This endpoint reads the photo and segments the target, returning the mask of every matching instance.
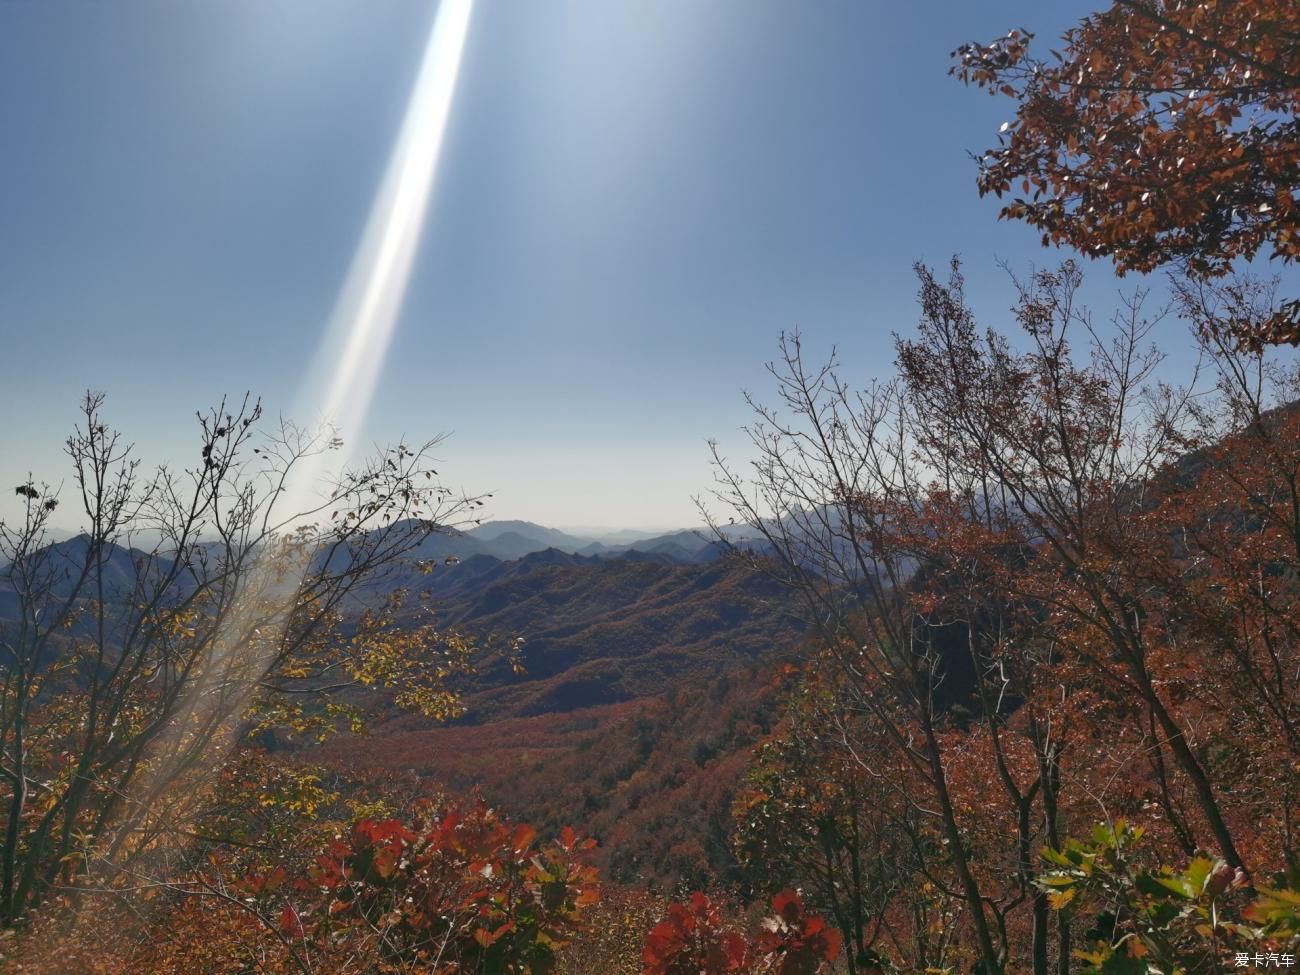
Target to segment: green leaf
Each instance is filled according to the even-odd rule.
[[[1128,828],[1125,820],[1115,820],[1113,827],[1106,824],[1100,823],[1094,826],[1091,832],[1091,838],[1094,845],[1099,851],[1114,848],[1120,847]]]
[[[1204,892],[1208,881],[1215,868],[1214,862],[1207,857],[1197,856],[1189,865],[1183,875],[1195,896],[1199,895]]]
[[[1073,862],[1063,854],[1048,846],[1044,846],[1040,852],[1040,856],[1045,860],[1056,865],[1066,867],[1074,866]]]
[[[1300,933],[1300,891],[1281,889],[1261,888],[1258,897],[1245,911],[1246,919],[1263,923],[1271,933],[1287,936]]]
[[[1156,897],[1167,898],[1172,894],[1185,899],[1194,899],[1196,895],[1186,880],[1178,876],[1164,877],[1144,873],[1138,875],[1135,879],[1135,885],[1141,893]]]
[[[1078,879],[1073,876],[1061,873],[1049,873],[1038,878],[1038,884],[1053,887],[1065,887],[1074,885]]]

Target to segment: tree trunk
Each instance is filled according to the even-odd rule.
[[[26,796],[25,753],[23,719],[20,708],[14,723],[14,769],[11,778],[13,792],[11,798],[3,852],[0,862],[0,908],[3,912],[3,923],[6,928],[17,921],[18,910],[15,901],[15,883],[17,868],[17,857]]]

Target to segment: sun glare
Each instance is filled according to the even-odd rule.
[[[474,0],[441,0],[397,142],[319,351],[315,370],[299,397],[300,415],[318,414],[343,433],[354,435],[363,423],[406,292],[434,181]],[[238,603],[224,622],[205,672],[196,676],[186,708],[193,724],[206,720],[232,666],[256,673],[260,661],[246,657],[277,644],[255,628],[248,644],[254,606],[269,595],[293,601],[298,589],[267,559],[242,586]],[[320,482],[327,469],[346,464],[347,451],[308,451],[294,467],[275,506],[278,512],[310,511],[321,506]],[[186,724],[180,723],[173,734],[161,736],[155,753],[163,769],[185,758]],[[302,564],[289,571],[304,574],[312,554],[304,551]],[[216,761],[222,749],[214,749]]]
[[[353,438],[362,425],[405,297],[435,178],[469,25],[474,0],[441,0],[408,108],[386,172],[318,354],[313,376],[301,396],[299,416],[319,415]],[[302,490],[310,490],[312,477],[298,480]],[[305,500],[291,497],[286,502]]]

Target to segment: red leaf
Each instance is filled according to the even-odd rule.
[[[290,905],[286,904],[282,910],[279,921],[280,931],[293,937],[303,937],[305,933],[301,920],[296,910]]]
[[[803,913],[803,905],[797,893],[793,890],[786,890],[777,894],[772,901],[772,906],[778,916],[791,925],[796,924]]]
[[[516,854],[522,854],[530,847],[537,835],[536,830],[526,824],[522,824],[515,829],[512,841],[512,848]]]

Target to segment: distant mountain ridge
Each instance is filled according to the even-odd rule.
[[[724,549],[706,528],[676,530],[655,535],[631,530],[601,533],[603,538],[583,536],[522,520],[488,521],[467,531],[452,531],[435,537],[421,554],[423,558],[454,556],[463,559],[482,554],[508,561],[551,549],[575,555],[637,559],[644,555],[679,563],[708,562],[718,557]],[[736,530],[736,541],[750,540],[743,530]]]
[[[467,534],[485,543],[490,543],[507,536],[512,536],[540,544],[544,548],[555,548],[563,550],[577,550],[593,541],[587,537],[573,535],[560,530],[521,520],[492,520],[484,523],[471,530]]]
[[[488,555],[504,561],[514,560],[549,549],[586,556],[642,558],[642,554],[677,562],[711,561],[722,553],[723,548],[705,527],[654,533],[631,529],[605,530],[583,535],[522,520],[503,519],[484,522],[469,529],[447,528],[432,535],[421,545],[418,557],[425,559],[453,557],[463,560],[478,555]],[[71,565],[77,561],[76,554],[85,547],[84,535],[65,531],[50,531],[49,547]],[[735,540],[746,540],[749,536],[742,530],[736,530]],[[149,547],[146,541],[138,555],[144,555]]]

